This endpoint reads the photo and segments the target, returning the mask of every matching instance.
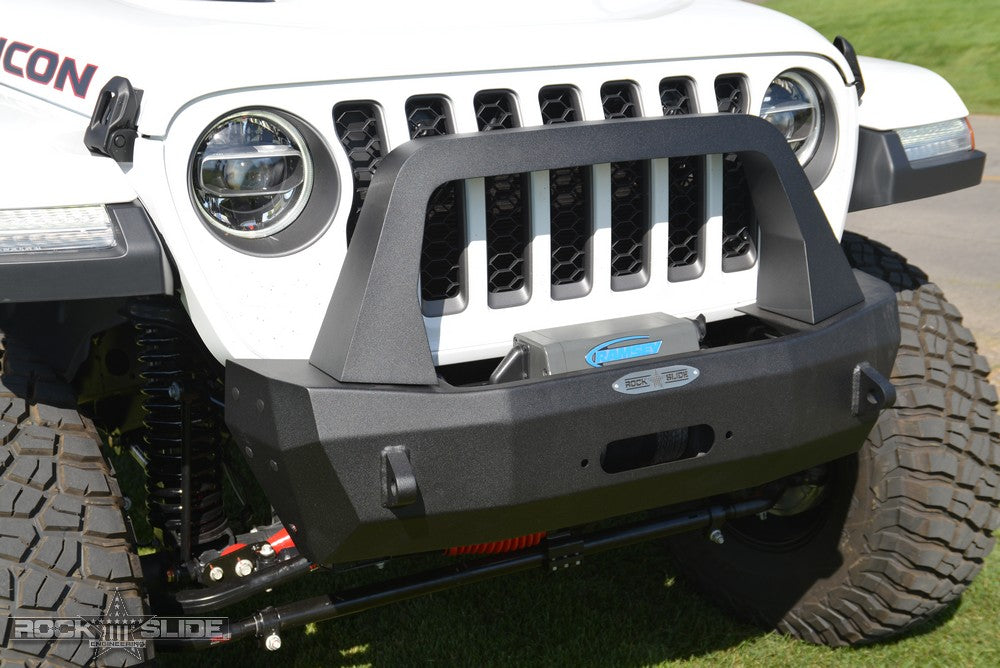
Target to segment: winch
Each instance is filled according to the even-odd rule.
[[[705,320],[700,315],[698,319],[684,319],[661,313],[645,314],[532,331],[515,335],[512,348],[490,377],[491,384],[526,379],[533,379],[576,371],[599,368],[630,361],[653,359],[698,350],[705,333]]]

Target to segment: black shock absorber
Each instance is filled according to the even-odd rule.
[[[136,328],[138,371],[142,384],[144,419],[142,447],[147,459],[147,499],[150,523],[164,544],[180,550],[182,559],[189,559],[197,549],[216,546],[229,532],[223,505],[222,483],[223,471],[221,410],[212,400],[212,389],[219,382],[212,370],[215,364],[204,350],[185,313],[176,303],[163,300],[143,300],[130,303],[129,312]]]

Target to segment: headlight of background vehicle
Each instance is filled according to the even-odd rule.
[[[313,188],[313,165],[304,137],[290,122],[276,114],[264,111],[243,111],[224,118],[205,133],[199,142],[194,161],[192,178],[194,196],[201,214],[209,224],[225,233],[245,238],[259,238],[277,233],[293,223],[305,207]]]
[[[824,112],[821,95],[816,85],[804,74],[794,71],[787,71],[775,78],[766,91],[762,103],[761,116],[781,131],[802,165],[806,165],[815,154],[824,131]]]

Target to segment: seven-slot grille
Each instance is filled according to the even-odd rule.
[[[650,281],[654,186],[650,161],[610,164],[610,193],[597,192],[592,165],[585,165],[548,171],[549,262],[551,299],[562,300],[586,297],[595,281],[607,281],[615,293],[641,288]],[[531,281],[532,185],[530,174],[509,174],[482,179],[486,224],[486,288],[490,309],[525,305],[531,298]],[[462,311],[469,278],[465,269],[467,192],[461,181],[441,185],[428,201],[421,261],[421,297],[425,316],[440,316]],[[666,195],[669,218],[666,253],[667,281],[677,282],[699,278],[704,271],[707,215],[707,156],[683,156],[666,160]],[[334,107],[335,131],[348,156],[354,180],[354,199],[347,226],[349,239],[374,172],[386,150],[381,114],[393,113],[369,101],[341,102]],[[742,165],[735,153],[722,156],[722,268],[726,273],[748,269],[756,263],[757,222]],[[453,103],[444,95],[420,95],[408,98],[403,108],[411,140],[455,132]],[[517,99],[511,90],[489,89],[478,92],[472,101],[479,132],[522,127]],[[543,125],[584,120],[579,91],[572,85],[540,86],[536,102]],[[604,118],[609,121],[642,117],[641,91],[635,81],[607,81],[600,89]],[[696,113],[693,79],[680,77],[661,80],[658,95],[664,116]],[[596,276],[593,246],[595,200],[610,199],[610,275]],[[745,76],[726,74],[714,80],[716,99],[720,113],[746,113],[747,87]]]

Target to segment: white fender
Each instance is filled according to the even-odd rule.
[[[930,70],[915,65],[870,57],[860,57],[859,61],[866,88],[859,110],[861,126],[877,130],[889,130],[933,123],[968,116],[968,109],[954,89],[944,78]]]
[[[89,120],[86,116],[42,101],[7,87],[0,87],[0,126],[6,129],[4,140],[4,159],[0,161],[0,209],[37,208],[129,202],[136,199],[136,194],[119,165],[109,158],[92,156],[82,142]]]

